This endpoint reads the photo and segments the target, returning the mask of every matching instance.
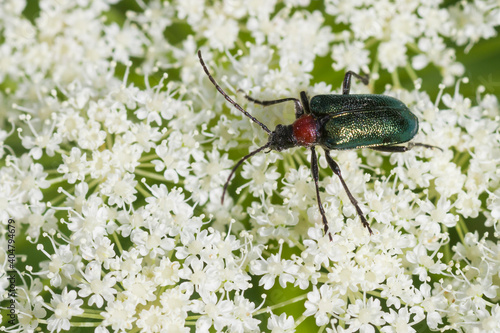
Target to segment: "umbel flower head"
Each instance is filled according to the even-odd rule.
[[[500,7],[497,1],[477,1],[452,4],[436,1],[232,1],[123,1],[7,0],[0,3],[0,220],[3,226],[0,250],[1,330],[9,332],[261,332],[298,332],[322,330],[328,332],[414,332],[437,331],[496,332],[500,330],[499,282],[500,266],[500,115],[498,97],[464,77],[468,64],[459,62],[456,55],[496,36],[500,22]],[[332,155],[375,234],[368,234],[337,177],[330,171],[323,151],[318,147],[321,195],[333,240],[324,234],[306,148],[257,154],[243,164],[230,185],[223,205],[220,196],[234,163],[267,141],[266,133],[224,100],[203,73],[196,54],[199,48],[216,79],[235,100],[269,128],[293,122],[293,102],[264,108],[246,101],[240,89],[259,100],[295,97],[304,90],[310,95],[341,93],[341,81],[346,70],[371,74],[368,87],[353,80],[352,93],[380,93],[402,100],[419,119],[419,131],[414,141],[438,146],[441,150],[416,148],[400,155],[365,150],[334,151]]]

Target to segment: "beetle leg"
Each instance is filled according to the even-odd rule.
[[[356,210],[358,215],[359,216],[364,227],[366,227],[370,233],[371,234],[373,234],[372,230],[369,225],[364,215],[359,206],[357,201],[353,196],[349,190],[341,174],[341,172],[340,168],[336,162],[331,158],[329,150],[325,150],[326,152],[325,156],[328,163],[333,172],[338,176],[345,191]]]
[[[303,108],[302,112],[300,112],[300,115],[297,111],[296,114],[296,119],[300,118],[304,113],[304,110],[306,114],[310,114],[311,113],[309,103],[309,99],[305,91],[301,91],[300,94],[300,96]]]
[[[348,95],[350,91],[351,81],[351,76],[354,76],[360,80],[363,84],[367,85],[369,81],[369,77],[368,75],[364,75],[364,76],[358,74],[351,71],[347,71],[344,78],[343,85],[343,93],[344,95]]]
[[[414,143],[410,142],[409,144],[408,142],[408,150],[409,150],[416,146],[421,147],[432,149],[437,149],[441,150],[442,153],[443,151],[443,149],[439,147],[426,144],[420,143]]]
[[[378,151],[387,152],[405,152],[409,150],[411,150],[406,146],[376,146],[374,147],[370,147],[370,149]]]
[[[433,149],[434,148],[438,149],[442,151],[443,151],[440,147],[419,143],[408,143],[408,145],[406,146],[399,146],[395,145],[383,146],[370,147],[370,149],[379,151],[388,152],[405,152],[412,149],[412,148],[416,146],[421,147]]]
[[[264,106],[268,106],[285,102],[289,101],[293,101],[294,102],[295,110],[295,114],[297,119],[304,114],[304,109],[299,99],[295,98],[286,98],[274,100],[268,100],[264,101],[255,99],[246,94],[243,96],[248,100],[256,104],[262,105]],[[240,88],[238,91],[243,92]]]
[[[318,186],[319,176],[319,172],[316,152],[314,147],[311,147],[311,166],[313,178],[315,184],[317,200],[320,212],[324,226],[324,231],[325,235],[328,234],[330,241],[333,241],[331,233],[329,231],[328,223],[325,212],[322,206],[319,190],[319,184]]]

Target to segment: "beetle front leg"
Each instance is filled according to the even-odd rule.
[[[309,114],[311,113],[309,103],[309,99],[305,91],[301,91],[300,94],[300,96],[302,103],[303,108],[302,113],[298,114],[296,111],[296,119],[300,118],[304,113]]]
[[[315,184],[317,200],[320,212],[324,226],[324,231],[325,235],[328,234],[330,241],[333,241],[332,235],[329,231],[328,223],[325,212],[322,206],[319,190],[319,184],[318,186],[319,176],[319,172],[316,152],[314,147],[311,147],[311,166],[313,178]]]
[[[344,78],[343,85],[343,93],[344,95],[348,95],[350,91],[351,81],[351,76],[354,76],[360,80],[363,84],[368,85],[369,81],[369,75],[365,75],[363,76],[358,74],[351,71],[347,71]]]
[[[370,234],[373,234],[372,230],[369,225],[364,215],[359,206],[357,201],[353,196],[349,190],[341,174],[341,172],[340,168],[336,162],[331,158],[329,149],[324,151],[326,152],[325,156],[328,163],[333,172],[338,176],[345,191],[356,210],[358,215],[359,216],[364,227],[365,227],[369,230]]]
[[[294,103],[296,119],[297,119],[304,114],[304,109],[302,105],[300,100],[296,98],[286,98],[274,100],[266,100],[264,101],[255,99],[246,94],[240,89],[237,91],[243,92],[246,99],[256,104],[263,105],[264,107],[289,101],[293,101]]]

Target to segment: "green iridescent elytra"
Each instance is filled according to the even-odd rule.
[[[310,101],[311,114],[317,117],[320,124],[318,143],[328,149],[351,149],[380,146],[403,143],[412,139],[418,131],[418,120],[403,102],[391,97],[383,95],[370,95],[316,95]]]

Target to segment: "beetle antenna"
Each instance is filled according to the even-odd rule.
[[[271,134],[271,132],[267,127],[254,117],[252,116],[239,105],[231,99],[228,95],[218,84],[212,76],[209,71],[203,59],[201,54],[201,50],[198,50],[198,56],[201,64],[205,72],[210,80],[214,85],[219,92],[219,93],[223,95],[228,102],[229,102],[236,108],[249,118],[256,123],[264,130],[269,134]]]
[[[221,200],[221,204],[223,204],[225,196],[226,191],[230,181],[238,167],[246,160],[251,157],[265,149],[269,147],[270,145],[270,141],[263,146],[251,152],[238,161],[231,171],[231,172],[224,186]]]

